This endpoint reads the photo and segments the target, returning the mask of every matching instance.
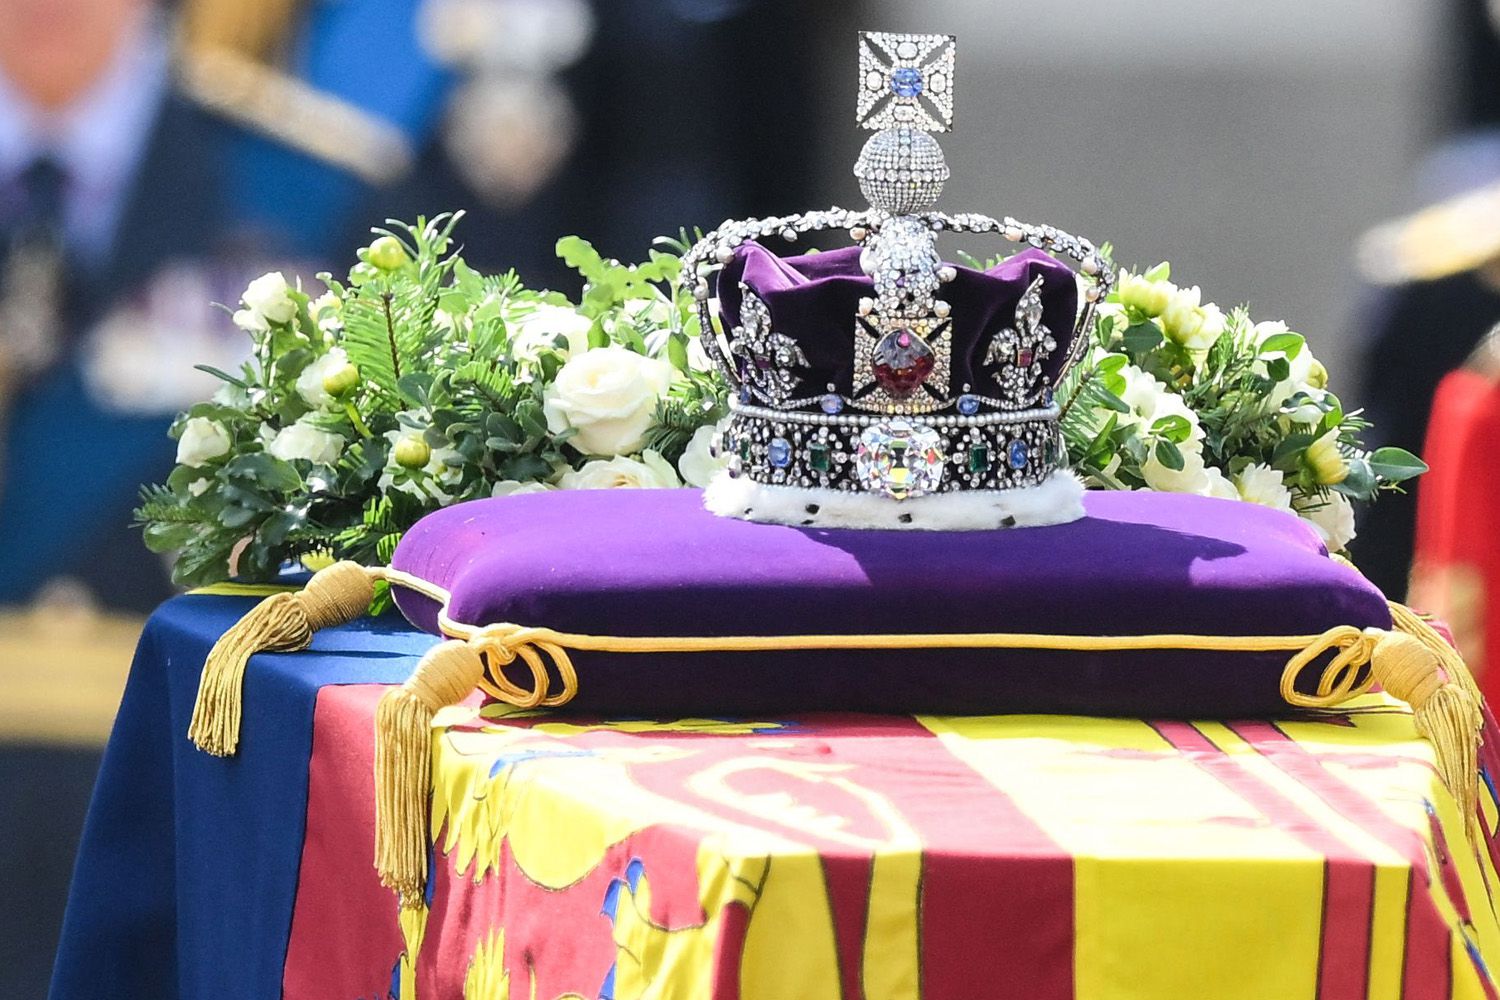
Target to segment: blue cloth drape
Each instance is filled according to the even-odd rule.
[[[203,659],[216,638],[253,605],[253,599],[191,594],[165,603],[146,625],[104,759],[80,847],[52,984],[51,1000],[174,1000],[178,998],[278,998],[303,840],[315,700],[324,684],[400,682],[433,640],[392,615],[318,634],[310,651],[296,654],[263,654],[252,659],[246,677],[244,726],[239,754],[226,760],[202,754],[185,737]]]

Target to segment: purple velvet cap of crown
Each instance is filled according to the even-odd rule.
[[[1217,635],[1316,635],[1335,625],[1388,628],[1391,617],[1380,593],[1355,571],[1328,558],[1313,529],[1292,515],[1237,501],[1165,493],[1091,492],[1084,519],[1053,527],[941,533],[803,528],[751,523],[709,514],[696,490],[557,492],[474,501],[434,512],[406,533],[392,564],[452,591],[451,617],[474,625],[507,622],[599,635],[753,635],[1017,632],[1092,636],[1173,633]],[[939,651],[808,651],[672,654],[573,653],[581,684],[574,711],[649,715],[785,713],[816,710],[961,713],[1034,712],[1217,718],[1288,714],[1278,690],[1287,652],[943,650]],[[413,624],[435,633],[437,609],[430,600],[397,588],[397,602]]]
[[[875,296],[873,281],[861,271],[859,246],[782,259],[756,242],[742,244],[718,277],[721,319],[727,329],[739,324],[742,282],[768,306],[772,329],[796,340],[809,360],[809,370],[802,383],[817,389],[831,383],[844,395],[852,392],[856,316],[859,299]],[[1054,382],[1066,360],[1076,320],[1078,290],[1074,271],[1040,249],[1027,249],[985,272],[955,265],[956,278],[940,287],[939,296],[952,306],[952,392],[956,395],[966,383],[979,395],[997,397],[1005,395],[982,363],[994,335],[1014,322],[1018,301],[1033,280],[1042,276],[1043,318],[1059,346],[1042,365],[1047,382]]]

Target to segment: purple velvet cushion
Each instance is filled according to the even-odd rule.
[[[1356,572],[1330,560],[1312,529],[1293,516],[1234,501],[1161,493],[1090,493],[1085,519],[1053,527],[953,533],[813,529],[757,524],[709,515],[697,490],[609,490],[532,494],[466,503],[431,514],[405,535],[392,564],[451,590],[451,616],[470,625],[511,622],[572,632],[618,636],[1003,632],[1094,635],[1155,634],[1294,635],[1319,633],[1334,625],[1389,627],[1383,596]],[[572,709],[609,714],[764,714],[828,710],[960,713],[1043,712],[1190,717],[1267,716],[1289,711],[1277,691],[1287,653],[988,651],[802,651],[771,653],[621,654],[575,652],[581,687]],[[419,627],[436,632],[436,608],[429,600],[398,590],[400,608]]]

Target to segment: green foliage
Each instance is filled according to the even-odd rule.
[[[1064,440],[1074,469],[1101,487],[1174,489],[1230,496],[1245,493],[1243,474],[1253,470],[1260,502],[1283,503],[1316,522],[1330,504],[1373,501],[1377,494],[1427,471],[1421,460],[1397,447],[1366,451],[1360,440],[1369,425],[1358,412],[1347,412],[1327,384],[1329,374],[1313,356],[1303,336],[1278,323],[1255,323],[1243,307],[1224,315],[1216,306],[1200,304],[1198,289],[1181,290],[1169,282],[1171,269],[1165,262],[1139,275],[1123,274],[1119,285],[1098,310],[1084,359],[1059,388]],[[1278,472],[1285,496],[1264,490]]]
[[[328,291],[315,299],[298,286],[247,297],[235,319],[251,337],[250,357],[237,373],[204,368],[225,383],[219,394],[181,414],[170,432],[182,440],[179,465],[164,483],[144,489],[136,517],[152,550],[179,553],[173,577],[185,587],[220,581],[234,568],[246,580],[269,580],[285,563],[309,556],[347,558],[372,565],[387,562],[405,531],[429,511],[515,486],[549,486],[591,459],[569,444],[573,431],[549,427],[544,395],[570,356],[589,347],[619,346],[671,365],[673,379],[643,444],[674,465],[698,428],[723,416],[722,387],[716,376],[693,367],[698,325],[690,294],[678,286],[683,241],[663,240],[637,265],[604,259],[588,242],[573,236],[560,240],[557,252],[584,280],[578,304],[556,292],[527,289],[515,274],[479,274],[451,250],[459,213],[381,227],[344,279],[317,275]],[[409,469],[395,460],[395,445],[412,438],[427,447],[407,446],[402,455],[429,455],[426,465]]]

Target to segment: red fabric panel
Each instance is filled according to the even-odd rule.
[[[375,705],[387,687],[375,685],[321,687],[314,714],[313,750],[309,768],[307,823],[283,983],[284,1000],[326,1000],[330,998],[385,997],[391,985],[392,965],[403,949],[393,895],[380,884],[373,866],[374,800],[372,722]],[[330,928],[348,928],[350,933],[330,933]]]

